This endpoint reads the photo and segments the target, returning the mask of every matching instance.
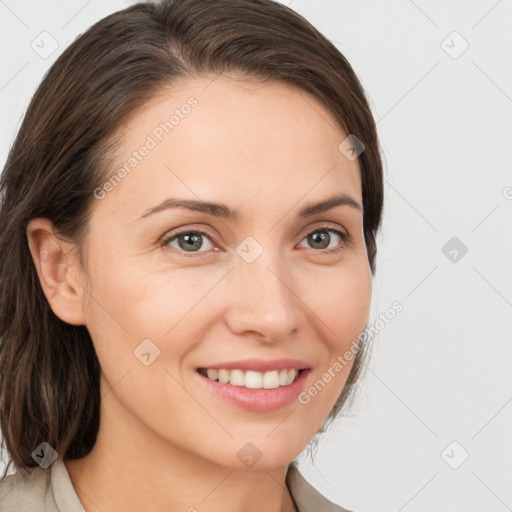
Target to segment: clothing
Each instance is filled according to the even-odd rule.
[[[19,473],[9,475],[0,481],[0,512],[85,512],[74,489],[65,465],[61,459],[57,459],[46,471],[40,467],[32,468],[30,474],[25,480]],[[330,502],[312,486],[307,481],[294,466],[290,466],[286,479],[286,484],[300,512],[351,512]]]

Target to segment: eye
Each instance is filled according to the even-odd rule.
[[[327,226],[321,226],[308,234],[303,240],[307,241],[314,249],[327,250],[327,252],[336,252],[343,248],[343,244],[348,238],[348,234],[338,229]],[[336,243],[336,237],[340,238],[342,242]],[[329,233],[335,233],[335,237],[332,237]],[[334,245],[331,244],[334,238]]]
[[[214,245],[212,241],[213,235],[205,231],[199,230],[185,230],[174,234],[164,239],[161,243],[162,246],[169,246],[179,251],[187,253],[205,253],[212,249]],[[328,253],[340,251],[343,247],[343,242],[348,241],[349,235],[341,230],[328,226],[321,226],[310,232],[303,240],[307,241],[313,249],[326,250]],[[342,241],[336,243],[336,237]],[[335,233],[334,237],[329,233]],[[203,242],[207,240],[206,244]]]
[[[191,253],[206,252],[212,247],[206,247],[206,251],[200,251],[199,249],[203,248],[204,244],[204,239],[206,238],[211,246],[213,246],[209,234],[204,231],[198,230],[191,230],[187,231],[184,231],[174,234],[170,237],[166,238],[161,244],[165,246],[169,246],[182,251]],[[173,242],[177,242],[178,247],[172,245]]]

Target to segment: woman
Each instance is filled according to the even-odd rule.
[[[0,412],[5,446],[17,471],[0,482],[0,510],[95,511],[259,510],[284,511],[341,510],[308,484],[297,470],[295,459],[348,402],[365,360],[364,329],[368,319],[383,198],[382,167],[374,121],[359,80],[346,60],[330,42],[293,10],[270,0],[165,0],[155,3],[142,2],[102,19],[76,40],[55,62],[33,97],[1,177],[0,246]]]

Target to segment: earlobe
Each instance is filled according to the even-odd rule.
[[[29,222],[27,228],[27,237],[30,250],[42,289],[54,313],[64,322],[75,325],[85,325],[85,320],[83,312],[84,289],[79,280],[79,263],[74,251],[75,247],[71,244],[60,239],[56,234],[53,224],[49,219],[37,218]]]

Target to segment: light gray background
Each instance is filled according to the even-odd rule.
[[[321,442],[314,465],[302,457],[301,470],[308,480],[333,501],[357,512],[415,512],[428,511],[503,512],[512,508],[512,322],[512,152],[512,1],[379,1],[290,0],[284,2],[304,16],[333,42],[352,64],[370,98],[385,157],[385,215],[379,246],[371,319],[375,319],[398,299],[405,309],[377,335],[369,369],[362,382],[361,393],[349,417],[339,420]],[[134,3],[109,0],[70,1],[0,0],[0,100],[1,116],[0,155],[2,167],[22,116],[34,89],[56,57],[75,37],[104,15]],[[30,47],[33,41],[43,47],[40,34],[46,30],[58,43],[58,50],[44,59]],[[455,236],[457,253],[441,250]],[[469,251],[462,256],[461,242]],[[43,46],[51,49],[50,38]],[[464,456],[470,456],[457,468]]]

